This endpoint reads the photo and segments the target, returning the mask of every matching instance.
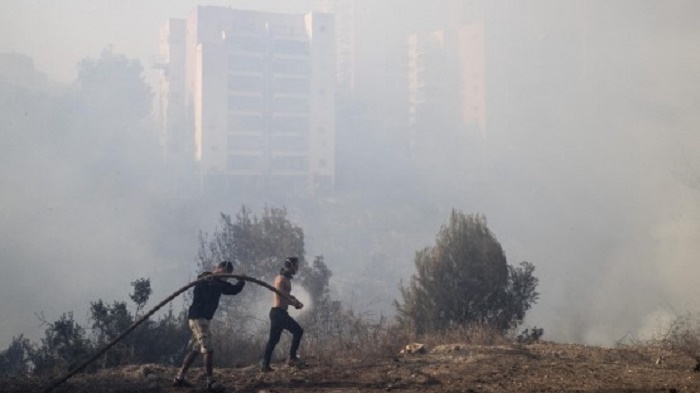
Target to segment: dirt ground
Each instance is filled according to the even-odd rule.
[[[289,393],[428,392],[483,393],[500,392],[623,392],[627,393],[656,392],[700,392],[700,372],[695,372],[696,360],[679,353],[644,347],[627,347],[611,349],[588,346],[542,342],[528,345],[496,346],[481,346],[454,344],[427,348],[424,353],[400,354],[370,361],[344,360],[337,359],[330,365],[311,364],[308,368],[298,369],[276,364],[275,371],[263,374],[255,367],[214,370],[217,377],[225,386],[225,393]],[[155,365],[142,365],[102,371],[94,374],[78,374],[52,392],[200,392],[201,388],[173,388],[170,383],[177,369]],[[0,392],[15,392],[42,391],[48,384],[49,380],[30,380],[11,379],[1,381]],[[204,386],[203,370],[197,364],[187,378],[197,386]]]

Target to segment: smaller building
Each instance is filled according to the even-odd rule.
[[[18,53],[0,53],[0,82],[23,87],[30,89],[44,89],[48,87],[48,78],[45,74],[38,72],[35,68],[34,61],[31,57]]]
[[[458,129],[477,127],[484,138],[486,125],[485,110],[485,76],[484,31],[483,23],[473,23],[453,28],[448,28],[427,34],[413,34],[408,39],[408,75],[410,144],[414,146],[429,143],[425,140],[438,137],[436,129],[449,130],[458,125]]]

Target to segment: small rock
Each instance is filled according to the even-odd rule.
[[[402,354],[408,354],[421,353],[421,354],[426,352],[426,349],[424,344],[417,343],[413,343],[405,346],[406,347],[399,352]]]

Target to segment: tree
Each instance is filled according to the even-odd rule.
[[[310,267],[303,266],[301,285],[308,291],[311,298],[314,299],[320,299],[329,295],[329,286],[332,273],[325,263],[322,255],[314,257],[314,261]]]
[[[200,269],[210,271],[222,260],[231,261],[234,265],[234,273],[245,274],[267,281],[272,281],[278,272],[285,256],[298,256],[301,262],[300,277],[304,275],[304,234],[302,229],[290,221],[285,208],[265,207],[261,217],[256,216],[246,206],[242,206],[234,221],[230,215],[221,213],[219,228],[212,235],[200,234],[200,247],[198,255]],[[221,319],[227,319],[239,332],[244,333],[248,331],[249,324],[253,321],[251,310],[252,304],[263,295],[262,289],[253,285],[248,287],[233,299],[222,297],[221,310],[218,314]],[[232,314],[229,319],[226,314]]]
[[[500,315],[501,319],[498,323],[498,326],[509,327],[511,328],[522,322],[525,317],[526,313],[539,298],[539,294],[536,290],[539,280],[533,275],[535,268],[533,264],[524,261],[517,267],[508,265],[508,285],[503,297],[504,300]]]
[[[92,353],[93,349],[92,345],[86,336],[84,328],[74,321],[72,312],[62,314],[59,319],[54,322],[49,324],[45,331],[45,336],[37,347],[32,349],[30,357],[31,362],[34,366],[34,374],[40,375],[60,373],[73,368],[76,366]]]
[[[29,372],[29,356],[31,349],[29,340],[22,335],[18,337],[13,337],[12,341],[6,350],[0,352],[0,377],[6,377],[10,376],[25,377]]]
[[[111,48],[105,48],[98,58],[86,58],[79,62],[77,84],[82,100],[81,104],[85,106],[93,113],[98,113],[105,116],[104,120],[112,120],[115,126],[121,119],[121,124],[131,126],[148,119],[151,114],[151,105],[153,93],[143,77],[143,68],[137,60],[128,59],[125,55],[113,52]]]
[[[336,331],[335,327],[344,318],[340,301],[331,299],[329,286],[332,273],[325,263],[323,256],[316,256],[313,263],[310,267],[305,267],[301,281],[301,285],[308,291],[312,303],[302,315],[300,319],[301,323],[312,333],[307,337],[307,340],[317,341],[320,345],[332,338]]]
[[[447,224],[442,226],[437,236],[435,245],[417,252],[415,257],[416,273],[412,276],[408,287],[400,287],[403,303],[395,302],[398,323],[413,328],[417,334],[448,329],[473,323],[490,326],[504,332],[521,322],[526,312],[537,299],[539,294],[535,290],[538,280],[532,276],[534,266],[524,261],[519,268],[510,267],[500,244],[492,232],[488,229],[485,217],[478,215],[469,215],[453,210]]]
[[[151,115],[153,93],[143,77],[143,68],[139,62],[117,53],[108,48],[102,51],[98,58],[87,58],[78,63],[78,76],[72,91],[72,99],[66,109],[70,114],[69,135],[68,144],[79,163],[89,168],[91,185],[102,189],[111,195],[120,195],[136,191],[140,191],[154,180],[160,152],[158,137]]]
[[[110,342],[131,326],[135,320],[132,315],[128,310],[126,303],[117,301],[113,302],[112,306],[106,305],[101,299],[91,303],[90,311],[93,323],[92,328],[95,338],[97,347],[101,347]],[[103,367],[108,367],[123,364],[133,360],[133,356],[132,352],[134,335],[127,337],[116,345],[112,350],[105,354],[103,362]]]
[[[205,234],[200,235],[199,263],[202,270],[212,270],[217,263],[223,260],[230,260],[234,265],[234,271],[241,272],[267,280],[271,280],[276,275],[282,260],[287,256],[297,256],[303,262],[304,254],[304,237],[303,230],[288,219],[286,208],[264,207],[263,216],[259,218],[243,205],[234,222],[229,215],[221,213],[220,226],[211,238]]]
[[[162,316],[156,321],[150,320],[145,322],[142,328],[136,330],[134,337],[136,361],[148,364],[153,363],[173,365],[179,365],[187,349],[186,344],[188,341],[191,333],[187,325],[187,315],[186,310],[182,310],[180,313],[176,314],[173,310],[171,305],[167,313]]]
[[[168,312],[156,321],[152,319],[145,321],[138,327],[125,340],[128,345],[132,362],[139,363],[163,363],[172,365],[180,361],[186,349],[183,343],[187,343],[190,333],[186,323],[186,311],[184,310],[178,315],[174,314],[171,303]],[[148,301],[152,293],[150,278],[139,278],[131,283],[134,292],[129,295],[136,305],[136,311],[132,323],[136,320]]]
[[[136,316],[140,312],[148,301],[152,292],[149,278],[141,278],[131,282],[134,292],[128,296],[133,300],[137,307],[136,310]]]

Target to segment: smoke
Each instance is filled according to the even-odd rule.
[[[441,125],[463,127],[445,120],[427,125],[432,144],[449,150],[427,153],[407,148],[406,52],[408,34],[438,31],[448,23],[448,1],[408,4],[403,1],[356,0],[356,88],[338,119],[338,193],[311,201],[277,195],[242,196],[182,195],[163,184],[142,182],[137,175],[153,165],[141,156],[124,168],[94,159],[96,144],[109,126],[103,117],[87,118],[86,107],[70,100],[77,62],[114,43],[115,51],[139,58],[146,69],[157,48],[158,27],[169,17],[184,17],[193,5],[187,2],[150,2],[138,10],[124,6],[110,12],[90,8],[78,18],[76,13],[83,0],[41,8],[11,1],[0,5],[0,17],[18,19],[1,23],[0,52],[25,52],[35,58],[38,70],[68,85],[24,90],[1,88],[0,151],[0,296],[7,300],[0,308],[0,349],[15,335],[41,336],[42,328],[35,312],[52,322],[61,312],[73,310],[79,320],[93,299],[128,301],[131,280],[150,276],[156,301],[194,277],[198,231],[212,231],[220,212],[235,213],[241,204],[287,206],[294,220],[305,230],[308,255],[322,255],[333,272],[332,290],[353,301],[388,312],[399,282],[411,277],[414,252],[430,244],[452,208],[484,214],[513,266],[525,259],[536,266],[541,301],[530,311],[526,323],[545,328],[545,339],[607,345],[629,336],[649,337],[662,322],[700,306],[695,298],[700,231],[699,193],[683,181],[697,173],[700,79],[700,29],[693,18],[699,5],[691,1],[495,1],[479,3],[464,20],[484,22],[486,128],[457,141]],[[311,2],[239,2],[232,6],[296,12],[307,9]],[[91,138],[83,141],[73,133],[77,126]],[[314,299],[301,300],[310,308]],[[160,178],[178,177],[159,173]]]
[[[695,49],[698,32],[690,29],[679,8],[648,3],[638,7],[581,3],[576,15],[580,28],[567,30],[572,38],[561,43],[567,47],[549,46],[555,38],[567,33],[553,21],[543,29],[541,40],[519,42],[535,55],[512,67],[533,73],[523,79],[539,81],[538,90],[514,89],[508,110],[515,121],[508,123],[502,138],[509,151],[497,164],[501,184],[496,186],[505,194],[489,216],[511,259],[527,259],[537,266],[536,274],[541,278],[541,300],[530,315],[527,322],[543,326],[549,339],[609,345],[628,335],[648,335],[650,321],[658,315],[697,309],[698,303],[692,300],[692,278],[697,270],[692,261],[697,251],[698,228],[697,219],[698,195],[685,185],[677,175],[687,169],[687,155],[697,155],[698,139],[691,136],[699,118],[686,106],[698,98],[697,76],[687,72],[699,62]],[[546,10],[536,9],[536,18],[547,15]],[[506,218],[501,207],[510,205]],[[542,73],[534,65],[548,66]],[[543,8],[552,6],[551,2],[541,2]]]

